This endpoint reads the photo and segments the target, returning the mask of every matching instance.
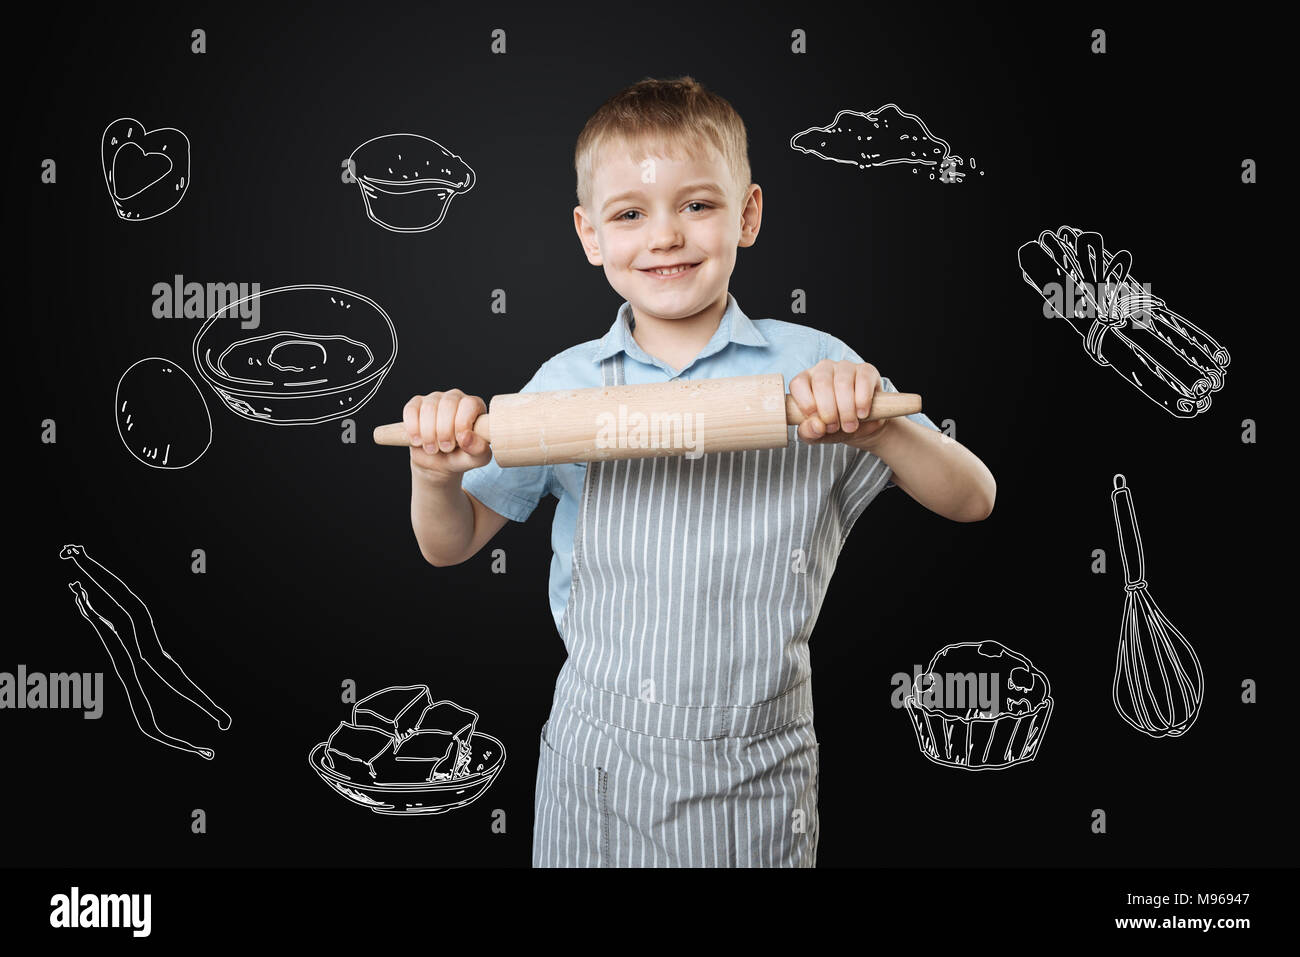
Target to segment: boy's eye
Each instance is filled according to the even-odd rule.
[[[631,215],[640,215],[638,210],[627,210],[615,217],[616,221],[632,221],[625,218]],[[710,205],[702,201],[695,201],[687,204],[687,208],[694,207],[701,207],[704,209],[710,209]]]

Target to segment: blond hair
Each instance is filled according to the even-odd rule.
[[[739,202],[750,183],[751,174],[747,152],[747,134],[742,119],[727,100],[706,89],[689,75],[667,80],[645,78],[611,97],[591,116],[578,137],[575,152],[578,203],[591,214],[596,160],[603,148],[614,143],[625,143],[634,162],[652,150],[674,160],[686,156],[696,160],[711,152],[720,155],[733,176],[733,198]],[[635,155],[639,146],[642,156]]]

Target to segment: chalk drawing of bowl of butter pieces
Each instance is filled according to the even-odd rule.
[[[506,755],[502,741],[477,729],[478,714],[448,700],[434,701],[426,685],[388,687],[355,702],[350,720],[341,722],[327,740],[316,744],[307,757],[310,766],[330,788],[343,797],[380,815],[421,816],[440,814],[466,806],[486,792],[504,766]]]
[[[386,312],[374,301],[353,291],[325,285],[293,285],[261,291],[227,305],[207,319],[193,341],[193,358],[198,372],[229,409],[245,419],[275,425],[311,425],[337,419],[356,412],[373,396],[396,359],[397,347],[395,327]]]

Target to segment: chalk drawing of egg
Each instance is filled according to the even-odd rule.
[[[197,461],[206,451],[212,439],[212,424],[207,405],[198,387],[183,368],[168,359],[150,357],[138,361],[124,372],[118,384],[115,400],[115,413],[119,435],[129,451],[136,459],[153,468],[166,469],[183,469]]]

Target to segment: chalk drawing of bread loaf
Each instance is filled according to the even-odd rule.
[[[138,120],[122,117],[109,124],[102,137],[102,162],[106,185],[119,218],[126,221],[142,221],[162,215],[180,203],[190,183],[190,145],[185,133],[173,128],[147,130]]]

